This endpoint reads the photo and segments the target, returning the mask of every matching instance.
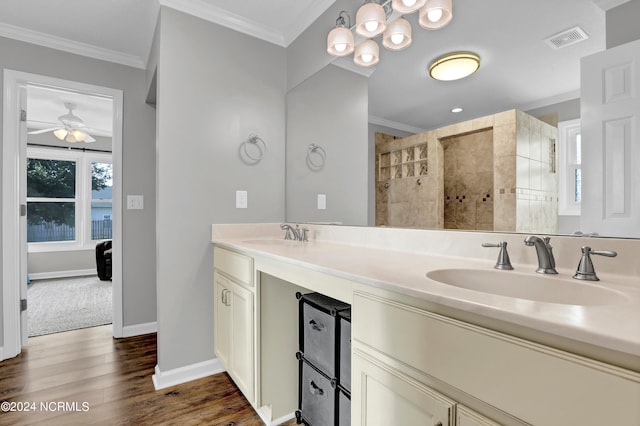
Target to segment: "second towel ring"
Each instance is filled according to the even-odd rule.
[[[320,146],[314,143],[313,143],[308,146],[307,151],[306,158],[306,162],[309,168],[316,171],[321,170],[324,166],[326,158],[326,151]],[[319,158],[314,161],[312,155],[312,154],[314,154]]]
[[[251,134],[248,139],[241,143],[242,154],[248,159],[255,164],[261,161],[265,154],[266,154],[267,148],[266,144],[262,138],[255,134]],[[247,147],[248,144],[251,144],[255,146],[257,150],[257,155],[251,155]]]

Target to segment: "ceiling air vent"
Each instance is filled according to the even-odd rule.
[[[549,37],[544,40],[549,45],[554,49],[559,49],[575,44],[584,40],[588,39],[588,35],[578,26],[576,26]]]

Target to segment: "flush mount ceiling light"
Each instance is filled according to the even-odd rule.
[[[431,77],[437,80],[450,81],[461,79],[470,75],[477,71],[480,66],[480,58],[477,54],[470,52],[454,52],[442,56],[434,60],[429,69],[429,73]]]
[[[354,62],[361,66],[372,66],[379,62],[379,48],[376,42],[371,39],[383,34],[382,43],[385,48],[393,51],[407,48],[412,43],[412,30],[409,21],[398,15],[412,13],[420,11],[420,21],[423,17],[430,22],[426,26],[421,23],[424,28],[431,29],[437,29],[449,23],[452,18],[452,0],[367,0],[357,11],[355,24],[352,28],[349,13],[341,11],[334,27],[329,33],[327,39],[327,51],[330,55],[338,57],[345,56],[355,51],[354,56]],[[355,39],[353,30],[360,36],[369,39],[359,43],[354,49]]]
[[[459,113],[463,111],[463,108],[459,107],[455,107],[451,109],[451,112],[454,113]]]

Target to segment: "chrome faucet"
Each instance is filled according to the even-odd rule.
[[[306,228],[300,228],[297,223],[295,228],[288,224],[281,224],[280,226],[282,230],[286,231],[284,238],[286,240],[304,241],[308,241],[307,235],[308,229]]]
[[[546,274],[556,274],[558,273],[555,268],[555,261],[550,243],[550,237],[545,237],[544,239],[531,235],[526,237],[524,242],[526,246],[535,246],[539,264],[536,270],[537,273]]]

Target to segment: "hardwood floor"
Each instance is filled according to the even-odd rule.
[[[14,409],[28,407],[33,411],[0,411],[0,425],[158,425],[163,424],[241,426],[263,425],[261,421],[225,372],[219,374],[155,392],[151,379],[156,363],[156,334],[151,334],[121,339],[113,339],[110,325],[30,338],[28,345],[18,357],[0,362],[0,402],[9,402]],[[286,424],[295,425],[295,420]]]

